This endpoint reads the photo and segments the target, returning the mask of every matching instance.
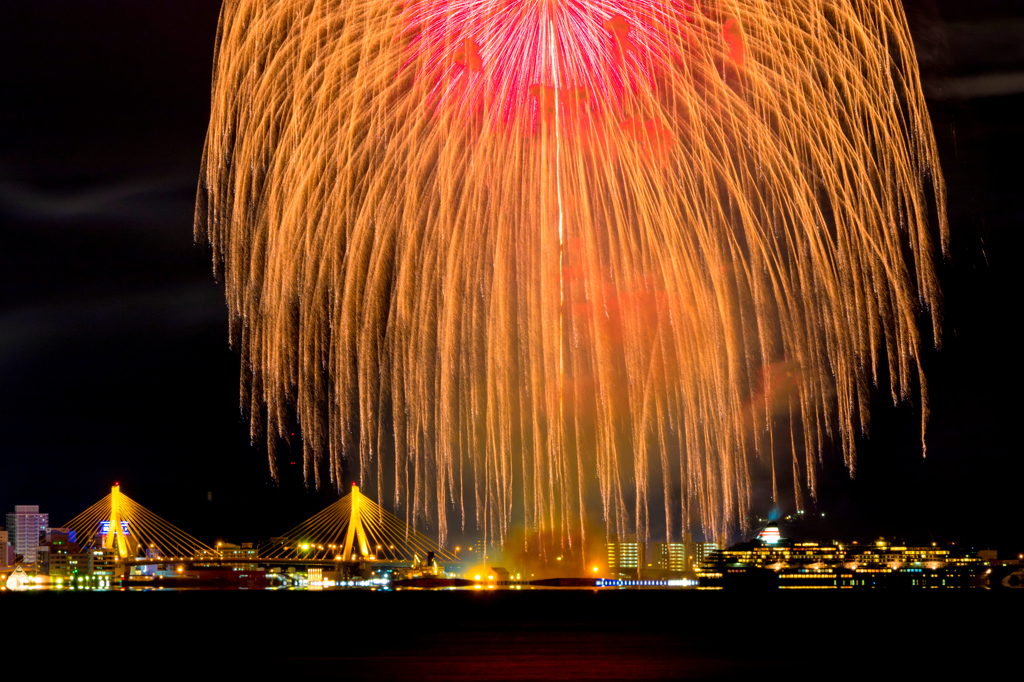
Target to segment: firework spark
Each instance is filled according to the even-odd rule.
[[[937,344],[940,306],[928,212],[934,209],[945,246],[944,188],[905,17],[895,0],[448,0],[227,0],[221,15],[211,116],[196,212],[196,234],[213,245],[216,268],[226,281],[232,342],[243,354],[241,394],[256,439],[266,436],[275,475],[275,444],[296,417],[302,426],[306,481],[342,486],[343,462],[381,499],[389,495],[412,523],[445,533],[468,518],[500,542],[514,521],[565,546],[583,539],[593,480],[608,534],[648,536],[652,498],[663,499],[668,536],[694,526],[717,538],[744,529],[754,465],[770,468],[776,497],[782,472],[792,472],[794,494],[815,493],[816,463],[833,440],[854,472],[856,432],[867,428],[871,384],[886,376],[894,402],[920,387],[923,439],[927,408],[917,316],[926,307]]]

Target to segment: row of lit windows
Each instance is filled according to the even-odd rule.
[[[819,571],[811,572],[789,573],[783,574],[785,578],[813,578],[820,579],[823,577],[834,575],[834,572],[830,570],[821,570]]]

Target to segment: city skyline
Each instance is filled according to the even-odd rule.
[[[789,555],[791,548],[836,546],[847,552],[870,551],[877,547],[922,548],[927,552],[966,557],[979,566],[999,559],[1015,566],[1024,558],[1023,548],[1014,537],[995,544],[929,540],[896,536],[859,539],[828,537],[812,515],[798,512],[777,520],[759,518],[753,533],[726,544],[695,539],[689,532],[676,539],[638,539],[636,535],[591,539],[585,552],[568,552],[554,560],[464,536],[459,545],[438,546],[432,538],[414,531],[405,532],[406,523],[377,506],[353,484],[350,493],[284,534],[271,532],[233,542],[221,538],[207,545],[123,494],[116,483],[109,494],[60,527],[49,523],[49,515],[36,505],[18,505],[6,515],[7,529],[0,529],[0,547],[8,551],[0,557],[0,567],[18,564],[39,569],[35,551],[52,547],[51,534],[63,544],[101,549],[112,558],[158,560],[199,558],[227,551],[273,562],[349,560],[406,564],[434,556],[457,573],[469,566],[482,567],[496,563],[529,566],[546,576],[595,577],[592,572],[606,578],[651,577],[664,578],[666,573],[692,575],[694,570],[721,549],[731,556],[747,556],[752,546]],[[351,523],[350,518],[360,519],[359,508],[368,521]],[[750,565],[762,568],[767,562],[762,558]],[[123,529],[112,534],[109,528]]]
[[[313,589],[340,588],[520,588],[543,587],[750,589],[1013,589],[1021,586],[1024,552],[1010,553],[953,543],[914,543],[882,538],[867,542],[831,540],[799,541],[782,534],[778,522],[770,521],[753,538],[727,546],[693,540],[687,533],[682,542],[642,542],[634,536],[610,539],[582,564],[565,555],[554,561],[487,548],[483,543],[445,549],[380,508],[353,483],[350,494],[283,535],[255,542],[204,544],[122,493],[119,486],[63,527],[52,526],[37,506],[22,505],[6,516],[15,546],[8,545],[9,532],[0,532],[0,586],[9,589],[61,589],[172,588],[204,585],[221,589],[287,587]]]

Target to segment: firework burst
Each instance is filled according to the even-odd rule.
[[[469,520],[500,542],[514,521],[564,546],[582,539],[592,507],[600,507],[608,534],[648,536],[652,499],[663,500],[668,535],[697,526],[716,538],[741,530],[751,501],[751,467],[771,470],[772,489],[814,494],[817,462],[833,441],[853,473],[856,431],[867,429],[871,384],[886,376],[894,402],[920,387],[923,437],[927,408],[917,316],[926,307],[937,342],[940,320],[929,211],[945,241],[944,189],[905,18],[894,0],[716,0],[705,2],[637,0],[227,0],[221,15],[211,116],[196,212],[196,235],[209,240],[227,288],[232,343],[242,351],[242,399],[256,439],[266,436],[276,476],[274,446],[294,417],[301,423],[306,481],[342,486],[345,466],[416,525],[445,533]]]

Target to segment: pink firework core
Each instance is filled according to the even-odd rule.
[[[445,107],[465,116],[483,115],[488,121],[532,129],[541,121],[551,123],[557,117],[569,124],[575,118],[610,111],[621,112],[633,96],[652,89],[659,71],[680,58],[680,40],[694,8],[682,0],[601,0],[590,2],[571,0],[409,0],[401,17],[410,40],[408,65],[416,64],[418,80],[428,88],[430,105]]]

